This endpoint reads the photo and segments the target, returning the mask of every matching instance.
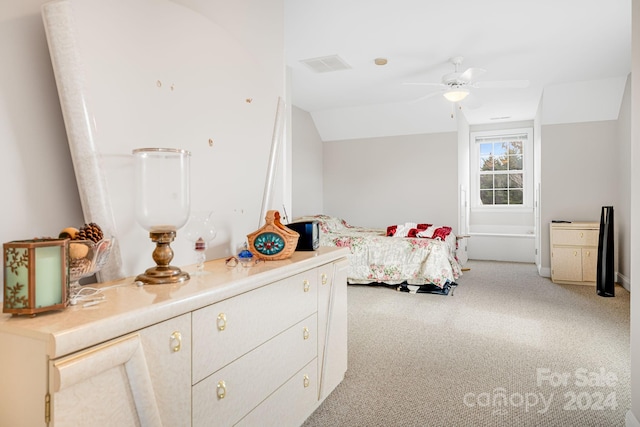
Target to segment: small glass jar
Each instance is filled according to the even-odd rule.
[[[245,247],[238,255],[238,259],[240,264],[244,267],[247,268],[252,266],[253,264],[253,254]]]

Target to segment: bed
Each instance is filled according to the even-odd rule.
[[[408,232],[406,224],[395,224],[383,229],[359,227],[350,225],[343,219],[325,215],[314,215],[296,219],[296,221],[316,220],[320,224],[320,246],[350,247],[348,284],[378,284],[396,287],[398,290],[414,293],[422,292],[448,294],[451,287],[456,285],[456,281],[462,274],[460,265],[456,257],[456,236],[452,232],[439,234],[436,230],[435,238],[418,237],[413,229]],[[439,227],[433,226],[428,230],[432,230]],[[402,237],[407,235],[416,237]]]

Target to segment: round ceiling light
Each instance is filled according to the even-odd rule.
[[[386,65],[388,61],[387,60],[386,58],[379,57],[374,59],[374,63],[379,66],[381,66]]]
[[[469,94],[469,90],[465,88],[459,87],[457,88],[453,88],[443,93],[443,95],[448,101],[453,102],[457,102],[461,101],[466,98]]]

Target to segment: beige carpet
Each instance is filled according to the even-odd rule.
[[[629,330],[629,293],[617,285],[614,299],[596,296],[595,287],[553,284],[549,279],[539,277],[533,264],[470,261],[453,295],[407,294],[380,287],[349,285],[349,365],[345,379],[306,422],[306,426],[624,426],[624,416],[630,405]]]

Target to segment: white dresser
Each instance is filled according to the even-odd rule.
[[[222,260],[210,261],[205,266],[206,275],[193,277],[185,284],[135,286],[130,279],[101,284],[107,301],[91,307],[74,306],[60,312],[40,314],[36,318],[3,316],[0,321],[0,374],[3,379],[0,389],[0,425],[23,426],[254,426],[299,426],[342,380],[347,368],[347,300],[346,296],[347,248],[322,248],[313,252],[296,252],[290,259],[261,263],[251,268],[227,268]]]
[[[572,222],[568,223],[550,223],[551,278],[554,283],[577,284],[595,284],[597,276],[597,254],[599,234],[599,222]]]

